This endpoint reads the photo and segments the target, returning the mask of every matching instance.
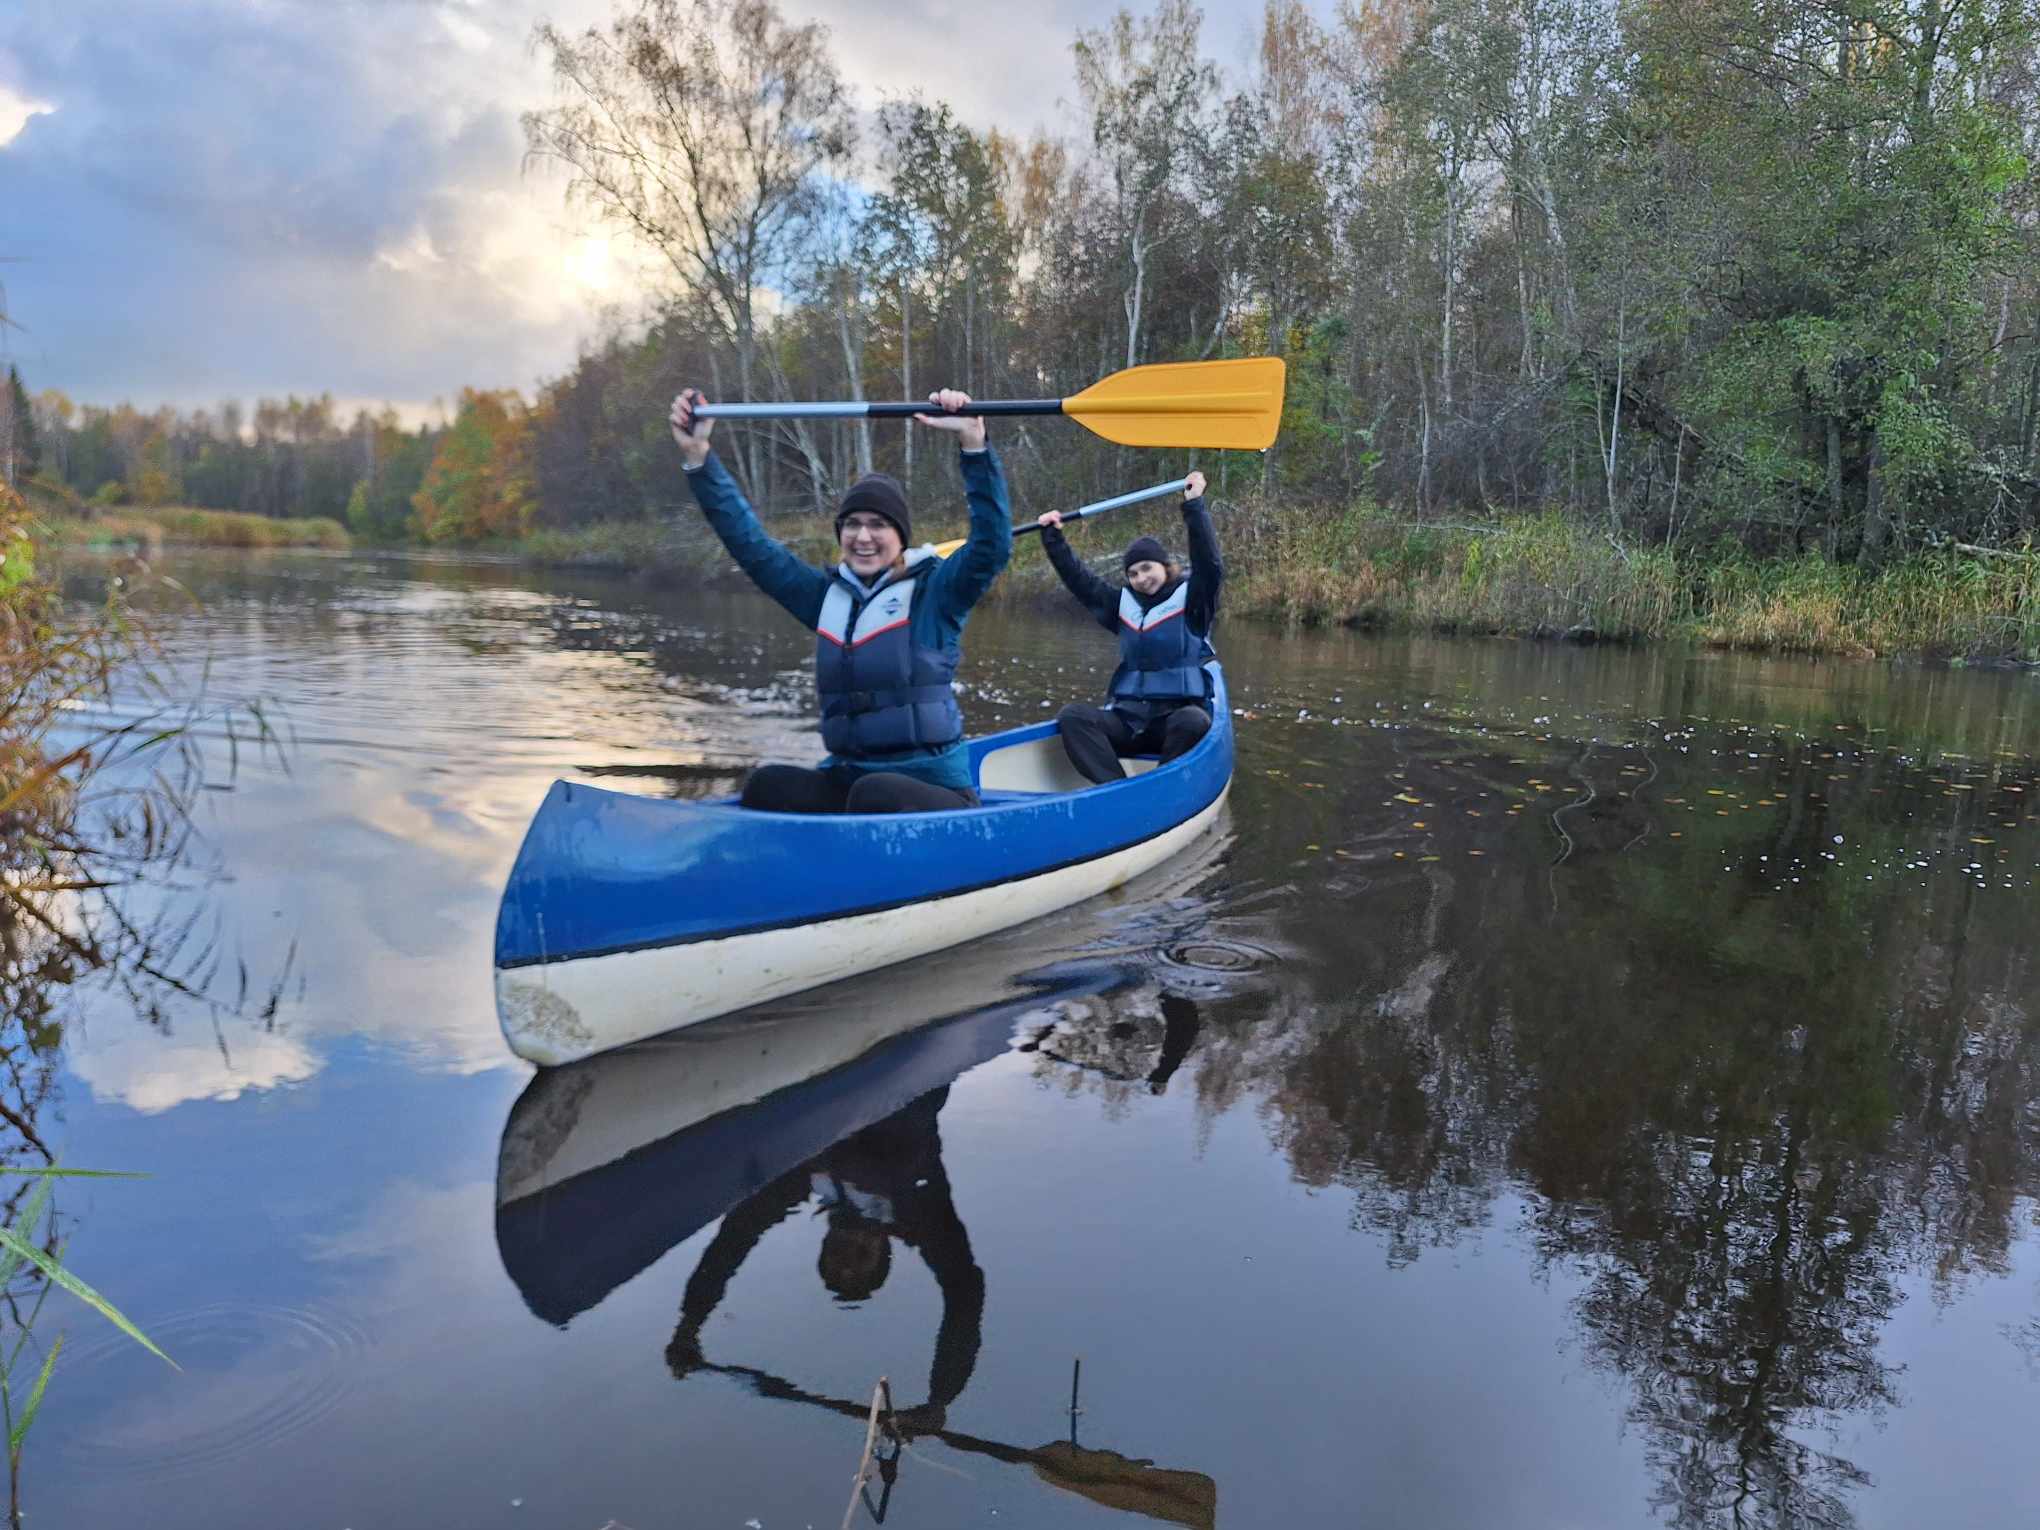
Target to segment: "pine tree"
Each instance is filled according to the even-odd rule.
[[[17,483],[34,474],[40,466],[40,448],[35,426],[33,410],[17,367],[10,364],[7,406],[11,419],[6,467],[7,482]]]

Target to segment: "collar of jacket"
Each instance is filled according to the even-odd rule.
[[[879,578],[868,584],[858,577],[845,560],[839,563],[833,573],[860,596],[867,599],[888,584],[908,580],[928,571],[931,564],[939,565],[941,560],[936,557],[931,544],[904,552],[905,565],[903,569],[888,568]]]
[[[1187,579],[1188,574],[1179,574],[1169,579],[1150,596],[1143,596],[1129,585],[1127,587],[1143,610],[1147,610],[1170,597]]]

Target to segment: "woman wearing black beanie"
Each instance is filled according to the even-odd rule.
[[[817,637],[816,680],[828,757],[817,767],[768,763],[751,771],[740,802],[758,810],[806,813],[896,813],[954,809],[978,803],[961,714],[952,685],[967,616],[1009,560],[1012,538],[1007,487],[981,418],[969,414],[969,395],[948,389],[932,395],[921,425],[955,435],[970,520],[970,538],[953,557],[910,546],[911,516],[902,485],[886,475],[868,474],[846,491],[835,518],[841,560],[833,569],[810,566],[765,532],[735,481],[709,448],[713,420],[694,418],[704,395],[688,388],[674,401],[669,422],[691,490],[708,523],[745,574]]]
[[[1204,665],[1215,656],[1208,638],[1225,569],[1204,497],[1204,475],[1190,473],[1183,508],[1191,564],[1187,575],[1154,537],[1137,537],[1121,556],[1126,585],[1118,590],[1092,573],[1064,539],[1061,514],[1052,511],[1039,518],[1045,552],[1070,593],[1120,642],[1121,661],[1112,678],[1106,706],[1076,703],[1064,707],[1058,717],[1064,748],[1074,767],[1088,780],[1100,784],[1126,778],[1121,758],[1156,751],[1164,763],[1190,750],[1211,727],[1211,677]]]

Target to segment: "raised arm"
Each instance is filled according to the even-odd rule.
[[[1190,630],[1201,636],[1207,634],[1216,614],[1220,589],[1225,571],[1216,534],[1203,493],[1204,479],[1202,473],[1192,473],[1190,488],[1182,507],[1189,551],[1190,569],[1186,599],[1185,618]]]
[[[709,524],[739,567],[768,595],[811,631],[816,625],[829,582],[826,573],[807,564],[766,533],[738,485],[711,450],[706,440],[714,422],[692,420],[692,406],[706,401],[698,390],[687,389],[673,403],[671,425],[689,487]]]
[[[1010,499],[999,459],[987,444],[983,420],[968,413],[969,395],[956,390],[942,390],[930,395],[931,412],[915,416],[919,424],[956,436],[969,513],[969,530],[966,543],[933,574],[951,616],[959,620],[979,601],[1010,560],[1012,543]]]
[[[944,590],[946,600],[959,615],[975,605],[1010,561],[1013,541],[1009,497],[997,453],[988,447],[975,451],[965,449],[959,454],[970,517],[969,532],[965,545],[943,563],[936,576]]]
[[[682,1376],[701,1363],[700,1334],[735,1275],[766,1232],[785,1219],[809,1197],[811,1185],[804,1166],[773,1181],[725,1215],[713,1239],[703,1253],[684,1291],[680,1322],[667,1351],[668,1361],[676,1376]]]
[[[1060,516],[1052,512],[1040,518],[1042,544],[1052,566],[1068,590],[1105,629],[1116,633],[1118,625],[1118,591],[1091,571],[1071,548],[1060,528]]]

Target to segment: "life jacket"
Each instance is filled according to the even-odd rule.
[[[825,597],[817,625],[816,683],[821,706],[823,741],[832,754],[853,757],[951,745],[962,738],[965,725],[951,684],[959,654],[918,646],[911,636],[912,607],[923,575],[941,564],[930,549],[908,552],[906,568],[868,589],[858,583],[845,564],[839,567]]]
[[[1189,580],[1185,577],[1167,596],[1144,608],[1131,588],[1122,589],[1119,604],[1121,661],[1112,678],[1108,693],[1116,700],[1208,700],[1210,680],[1202,665],[1216,656],[1208,640],[1190,631],[1185,618]]]

